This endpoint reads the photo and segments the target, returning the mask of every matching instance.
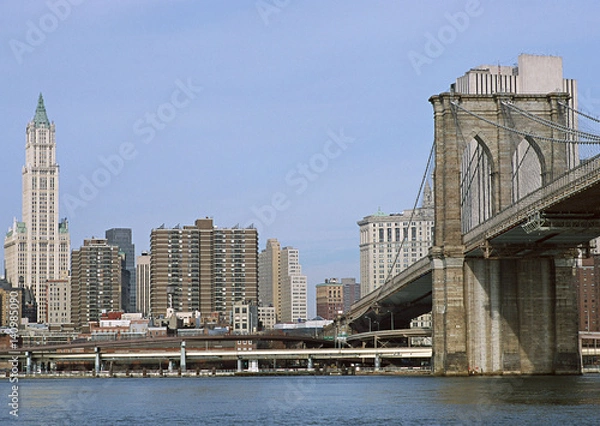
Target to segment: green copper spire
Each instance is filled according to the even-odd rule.
[[[46,112],[42,95],[40,92],[38,103],[33,121],[34,121],[35,125],[42,125],[49,126],[50,124]]]

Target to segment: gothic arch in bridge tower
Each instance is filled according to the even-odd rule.
[[[493,180],[494,172],[494,163],[491,152],[483,140],[479,135],[475,135],[470,141],[465,144],[462,156],[461,167],[461,208],[462,228],[464,233],[481,223],[490,218],[493,214],[492,209],[493,203],[492,201],[494,184]]]
[[[512,154],[512,201],[515,202],[541,187],[546,182],[542,182],[545,175],[545,163],[542,151],[538,144],[530,137],[524,137],[516,146]]]

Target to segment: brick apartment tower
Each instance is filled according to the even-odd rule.
[[[197,219],[193,226],[186,226],[169,229],[162,227],[151,230],[150,279],[150,315],[156,318],[165,317],[169,308],[176,312],[187,312],[200,311],[203,318],[213,313],[218,313],[225,321],[229,319],[235,302],[250,302],[257,303],[258,295],[258,234],[255,228],[216,228],[211,218]]]
[[[83,246],[77,250],[73,250],[72,259],[71,294],[72,302],[71,319],[75,326],[80,328],[86,326],[91,321],[98,321],[103,311],[121,311],[121,260],[119,254],[119,248],[108,244],[106,239],[86,239]]]

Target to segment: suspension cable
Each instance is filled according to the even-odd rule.
[[[585,139],[589,139],[600,142],[600,136],[590,133],[582,131],[576,129],[561,125],[550,120],[545,119],[538,116],[520,108],[510,102],[506,102],[502,101],[502,104],[517,111],[521,114],[532,120],[557,130],[576,135],[583,137]]]
[[[589,119],[595,122],[600,123],[600,119],[573,108],[567,104],[560,101],[558,103],[562,106],[576,113],[577,114]]]
[[[581,144],[600,144],[600,141],[586,141],[565,139],[561,139],[546,137],[518,130],[501,124],[488,119],[465,108],[452,101],[451,103],[466,113],[475,117],[493,126],[495,126],[504,130],[518,134],[524,137],[529,137],[535,139],[553,142],[568,144],[572,144],[576,143]]]

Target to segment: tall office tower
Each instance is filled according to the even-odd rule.
[[[177,312],[187,312],[200,311],[202,316],[208,316],[213,313],[217,313],[227,320],[231,318],[234,302],[258,302],[258,234],[255,228],[218,228],[213,225],[213,220],[209,218],[195,220],[195,225],[166,229],[162,227],[151,231],[150,290],[150,314],[156,318],[167,315],[167,309]]]
[[[150,310],[150,260],[151,256],[148,252],[144,251],[141,255],[137,257],[136,276],[137,285],[136,292],[136,311],[142,313],[144,317],[148,317]]]
[[[299,261],[299,250],[292,247],[284,247],[280,252],[280,259],[281,301],[281,322],[294,322],[303,319],[307,319],[307,277],[301,274],[301,267]]]
[[[434,222],[434,211],[433,194],[430,186],[426,184],[421,207],[414,210],[408,210],[401,213],[387,215],[380,211],[358,222],[360,233],[360,255],[361,293],[362,297],[382,286],[386,280],[396,275],[418,260],[426,255],[433,242]]]
[[[110,245],[115,245],[119,247],[120,251],[125,254],[125,270],[129,272],[129,281],[122,283],[124,289],[124,293],[129,295],[128,300],[124,300],[122,308],[125,312],[134,312],[136,309],[136,279],[135,256],[135,246],[132,242],[132,230],[129,228],[113,228],[105,231],[105,237]]]
[[[72,301],[71,320],[79,328],[86,326],[91,321],[99,321],[102,312],[121,311],[121,264],[118,247],[109,245],[106,239],[86,239],[83,246],[77,250],[73,250],[72,257],[71,295]]]
[[[344,306],[344,285],[335,278],[325,279],[325,282],[316,285],[316,299],[317,315],[327,320],[335,320],[337,316],[343,312]]]
[[[40,94],[35,114],[26,129],[25,164],[22,170],[22,222],[15,221],[6,235],[4,244],[5,256],[6,279],[15,287],[24,287],[32,290],[37,304],[37,321],[47,321],[47,281],[67,279],[70,265],[70,239],[67,219],[59,220],[59,167],[56,161],[55,125],[48,120],[42,95]]]
[[[343,289],[344,299],[344,312],[349,311],[352,304],[361,298],[360,283],[356,283],[356,278],[342,278],[341,280],[344,290]]]
[[[275,312],[276,318],[281,318],[281,297],[280,274],[280,253],[281,249],[280,244],[277,239],[268,239],[264,250],[259,253],[258,261],[259,261],[258,275],[259,297],[259,306],[266,307],[271,306],[275,308]]]
[[[121,263],[121,300],[120,298],[121,311],[126,312],[131,312],[135,311],[134,306],[133,307],[129,304],[130,298],[130,285],[131,275],[130,271],[126,269],[126,256],[124,252],[119,249],[118,256],[119,254],[119,260]]]

